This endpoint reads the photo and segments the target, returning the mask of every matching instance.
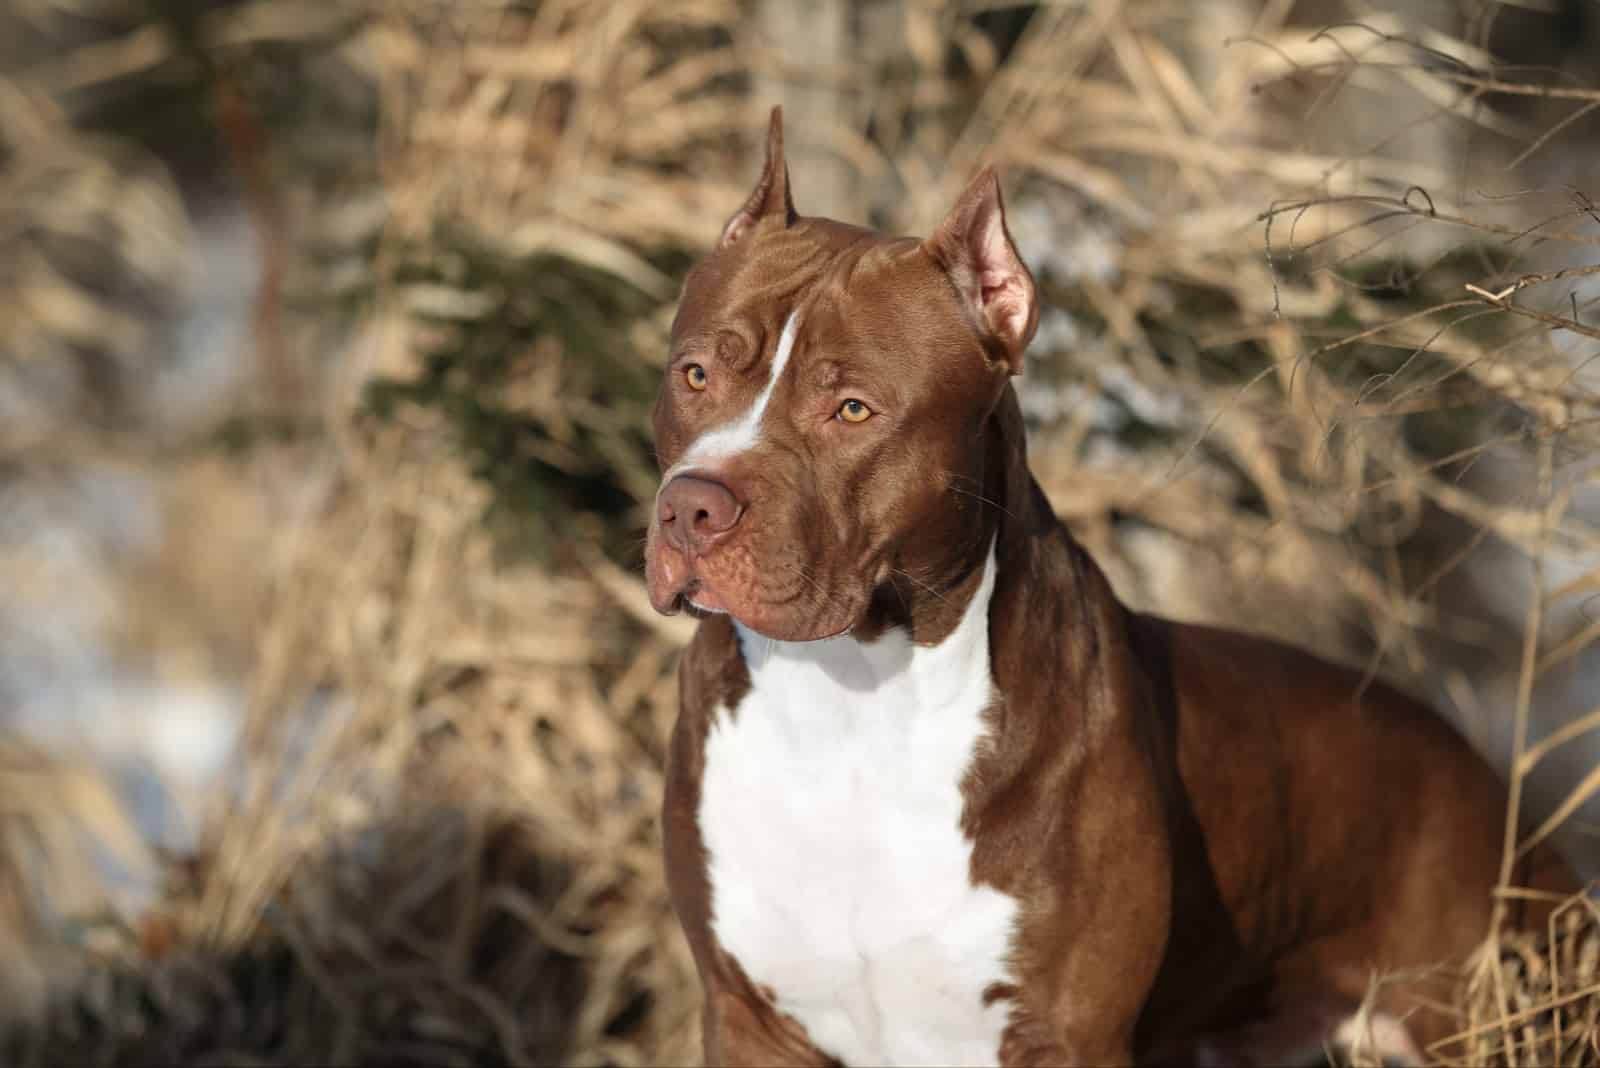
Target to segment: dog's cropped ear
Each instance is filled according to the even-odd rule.
[[[798,217],[792,200],[784,154],[781,107],[774,107],[771,114],[764,169],[751,195],[725,226],[719,241],[719,247],[725,247],[739,241],[763,218],[781,213],[785,226],[792,224]]]
[[[970,183],[941,224],[923,246],[952,279],[991,357],[1003,363],[1008,373],[1017,375],[1023,368],[1023,354],[1037,329],[1038,313],[1035,284],[1032,275],[1018,253],[1007,230],[1000,187],[993,166],[986,166]]]

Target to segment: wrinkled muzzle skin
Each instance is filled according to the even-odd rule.
[[[890,239],[824,219],[787,218],[781,213],[759,218],[693,268],[671,334],[671,353],[654,414],[657,457],[664,473],[647,538],[646,573],[652,603],[658,611],[725,612],[756,633],[785,641],[818,640],[849,632],[864,638],[894,622],[907,590],[936,595],[962,581],[987,548],[980,504],[990,473],[985,427],[1008,377],[986,352],[947,270],[921,241]]]

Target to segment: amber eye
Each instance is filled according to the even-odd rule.
[[[684,371],[685,378],[689,386],[696,391],[702,391],[706,389],[708,384],[708,375],[702,366],[698,364],[690,364]]]
[[[873,414],[872,410],[862,401],[852,398],[843,402],[837,412],[838,418],[849,423],[862,423]]]

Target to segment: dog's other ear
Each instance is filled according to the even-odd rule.
[[[1037,328],[1038,314],[1035,284],[1032,275],[1018,253],[1006,228],[1001,190],[993,166],[986,166],[971,182],[934,233],[923,246],[952,279],[992,357],[1001,362],[1010,375],[1022,371],[1023,355]]]
[[[719,241],[719,247],[725,247],[738,241],[746,235],[760,219],[781,213],[785,227],[792,224],[798,217],[792,200],[784,154],[781,108],[775,106],[771,112],[764,169],[751,195],[725,226]]]

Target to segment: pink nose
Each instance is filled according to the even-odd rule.
[[[734,527],[742,514],[742,506],[729,488],[718,482],[690,475],[681,475],[672,479],[661,492],[658,499],[658,518],[663,536],[679,550],[687,553],[702,551]]]

